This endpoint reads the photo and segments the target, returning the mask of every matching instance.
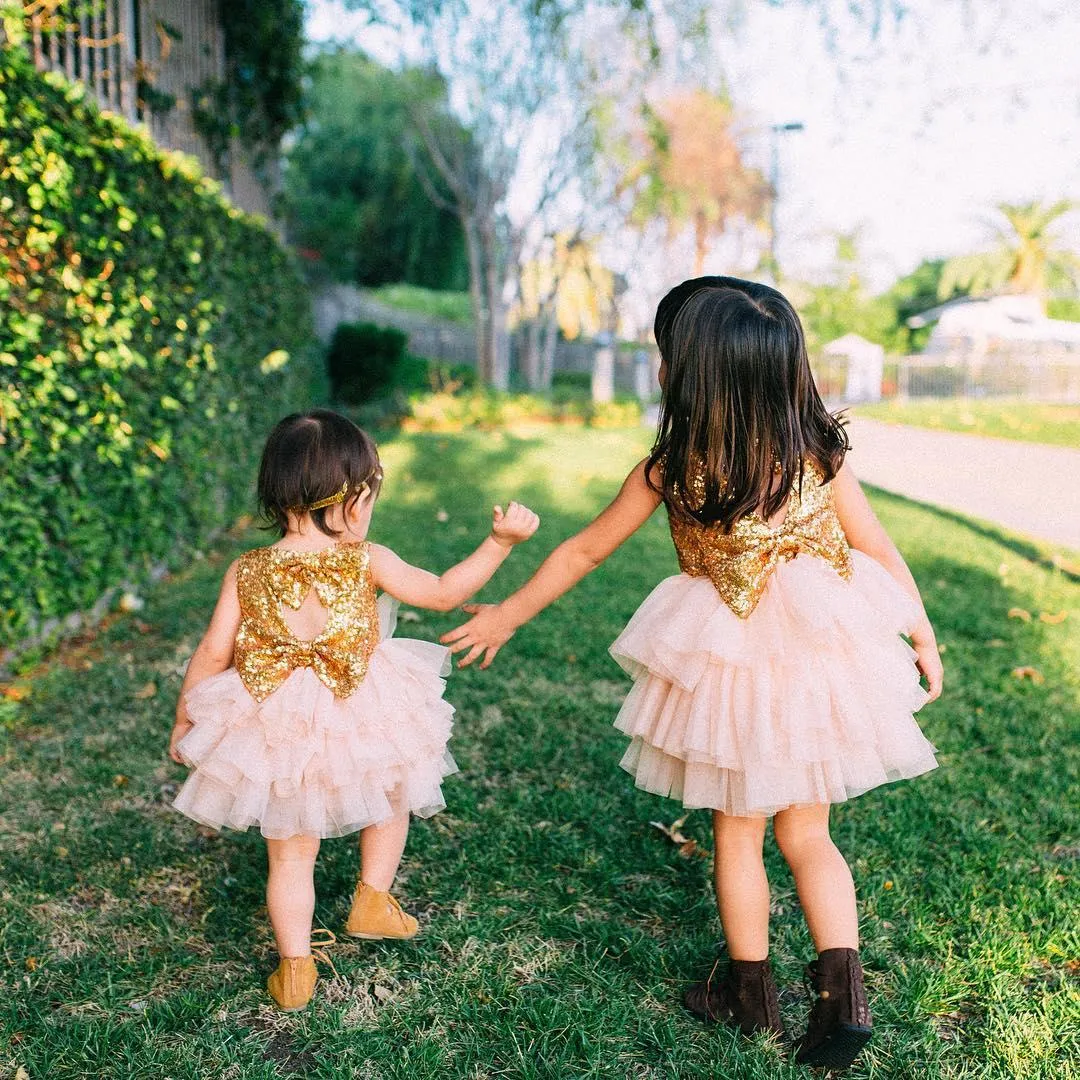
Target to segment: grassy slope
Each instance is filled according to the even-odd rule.
[[[0,747],[0,933],[0,1076],[22,1064],[32,1077],[407,1078],[728,1078],[766,1080],[803,1076],[785,1049],[696,1025],[678,1006],[681,987],[701,971],[719,937],[704,858],[683,858],[648,822],[678,817],[676,806],[642,793],[615,767],[624,741],[610,726],[625,685],[605,648],[654,583],[676,566],[659,514],[603,568],[513,640],[490,672],[455,672],[448,693],[460,711],[453,748],[463,773],[447,783],[448,811],[414,828],[399,890],[424,921],[423,935],[410,944],[346,943],[334,952],[340,979],[326,979],[308,1012],[284,1017],[269,1008],[260,986],[274,959],[262,904],[263,850],[260,837],[201,831],[164,805],[182,774],[162,754],[179,674],[209,612],[230,546],[156,591],[138,617],[126,617],[37,675],[14,734]],[[1078,1054],[1077,903],[1067,884],[1080,852],[1076,802],[1079,587],[1028,561],[1007,540],[883,495],[875,505],[912,562],[947,650],[948,695],[922,718],[944,766],[926,778],[874,792],[837,809],[835,834],[853,865],[861,899],[868,977],[879,1033],[853,1078],[1058,1078],[1072,1076]],[[517,554],[487,593],[496,597],[522,579],[556,541],[599,509],[645,444],[641,433],[548,432],[535,436],[414,437],[385,446],[388,481],[373,535],[425,565],[442,568],[484,535],[489,503],[514,495],[543,513],[542,536]],[[770,845],[776,960],[786,1023],[797,1032],[806,1020],[800,966],[811,954],[789,877]],[[357,862],[352,842],[329,841],[317,870],[318,922],[339,929]],[[1061,626],[1006,618],[1012,607],[1070,613]],[[426,613],[399,632],[433,637],[455,621]],[[707,816],[699,811],[684,827],[707,844]],[[1009,671],[1032,664],[1046,682],[1018,681]]]
[[[1080,406],[1045,404],[1014,400],[997,401],[993,400],[936,399],[928,400],[860,405],[851,410],[858,416],[921,427],[978,434],[1029,442],[1039,442],[1080,448]]]

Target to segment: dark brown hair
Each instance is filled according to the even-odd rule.
[[[277,529],[282,536],[287,532],[288,511],[302,512],[305,507],[335,495],[347,482],[348,490],[344,503],[347,507],[358,498],[365,482],[376,497],[381,483],[380,465],[376,446],[370,437],[350,420],[330,410],[318,409],[303,414],[293,413],[281,420],[270,433],[262,454],[257,487],[260,510],[268,528]],[[320,531],[329,536],[339,535],[326,521],[330,506],[310,511],[311,520]]]
[[[807,457],[820,464],[827,482],[835,476],[849,447],[841,419],[827,412],[813,381],[800,320],[791,305],[776,289],[731,277],[707,277],[688,280],[669,292],[659,304],[653,331],[668,372],[662,392],[659,427],[647,467],[649,482],[675,514],[729,530],[737,520],[758,508],[766,519],[779,512],[795,482],[801,483]],[[704,466],[704,500],[688,496],[690,470]],[[663,478],[658,484],[654,478],[656,465]]]

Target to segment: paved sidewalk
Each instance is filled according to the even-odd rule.
[[[897,425],[855,417],[848,426],[852,450],[848,459],[859,480],[904,496],[981,519],[1040,540],[1080,550],[1080,450]]]

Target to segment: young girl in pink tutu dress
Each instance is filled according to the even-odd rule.
[[[655,332],[661,355],[662,410],[654,450],[627,478],[616,500],[582,532],[560,545],[525,586],[497,606],[473,608],[474,619],[443,637],[469,664],[483,654],[485,667],[514,631],[598,565],[664,503],[682,572],[656,586],[610,649],[635,681],[615,724],[632,739],[622,762],[641,788],[713,811],[716,896],[730,961],[687,992],[686,1003],[698,1016],[752,1031],[783,1032],[768,957],[769,890],[761,851],[768,818],[791,870],[818,957],[808,970],[818,994],[796,1057],[805,1064],[845,1067],[870,1036],[871,1025],[859,961],[856,900],[850,869],[829,836],[829,806],[890,781],[916,776],[935,767],[934,752],[911,715],[940,692],[942,672],[936,640],[908,568],[873,513],[846,462],[846,434],[815,391],[798,316],[782,295],[771,288],[729,277],[688,280],[666,296],[657,312]]]
[[[345,932],[361,938],[412,938],[419,928],[389,892],[406,843],[410,814],[429,816],[445,807],[440,781],[457,768],[447,750],[454,709],[442,698],[449,650],[430,642],[392,638],[396,600],[422,608],[449,611],[484,586],[514,545],[533,535],[539,519],[523,505],[495,508],[492,532],[470,556],[440,576],[407,564],[390,550],[365,540],[382,476],[375,443],[348,419],[327,410],[289,415],[274,428],[264,450],[257,484],[261,509],[282,539],[242,555],[227,570],[211,623],[189,663],[169,744],[170,757],[193,768],[173,803],[184,814],[213,828],[260,826],[268,848],[267,906],[281,961],[267,983],[271,996],[286,1011],[304,1007],[312,996],[317,976],[310,938],[314,905],[313,869],[321,838],[360,832],[361,869]]]

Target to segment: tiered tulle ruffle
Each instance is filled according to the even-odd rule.
[[[934,750],[912,717],[928,698],[919,681],[912,648],[898,636],[911,628],[918,613],[912,601],[877,562],[853,550],[854,577],[847,583],[823,560],[804,555],[777,566],[755,611],[741,620],[723,602],[708,578],[679,574],[658,584],[611,647],[612,656],[636,679],[615,724],[632,739],[621,764],[644,790],[681,800],[686,808],[712,808],[734,816],[770,815],[788,807],[840,802],[887,782],[915,776],[935,768]]]
[[[419,817],[431,816],[445,807],[440,781],[457,768],[446,748],[451,732],[454,709],[442,696],[450,666],[448,649],[428,642],[384,636],[371,656],[366,677],[352,696],[338,700],[310,668],[298,668],[261,704],[253,700],[234,668],[200,682],[185,698],[193,728],[179,744],[179,752],[193,770],[174,801],[176,809],[207,826],[241,829],[258,824],[264,837],[283,839],[296,835],[329,837],[345,835],[408,811]],[[391,633],[392,610],[380,602],[380,619],[384,635]]]

